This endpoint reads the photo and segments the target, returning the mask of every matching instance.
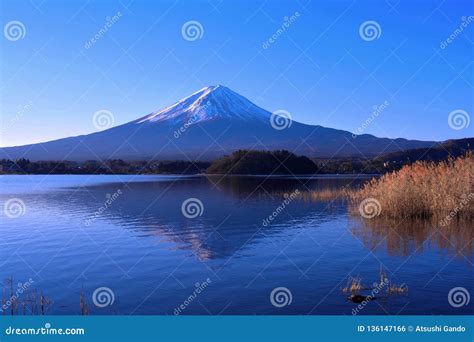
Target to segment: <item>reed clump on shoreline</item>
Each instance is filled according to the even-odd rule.
[[[354,212],[359,212],[363,217],[370,217],[378,216],[398,218],[422,218],[445,215],[444,221],[449,221],[456,218],[469,218],[474,217],[474,154],[470,151],[465,156],[439,163],[427,162],[418,162],[408,165],[397,171],[386,174],[378,179],[373,179],[364,185],[361,189],[346,192]],[[367,208],[370,212],[366,215],[363,215]]]

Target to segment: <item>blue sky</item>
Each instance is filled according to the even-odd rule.
[[[460,130],[451,129],[447,118],[453,110],[461,109],[471,117],[474,112],[473,100],[474,72],[473,58],[474,22],[468,20],[474,13],[473,1],[305,1],[132,1],[2,1],[0,18],[3,29],[12,21],[20,21],[25,29],[23,39],[9,40],[6,33],[1,37],[1,100],[2,146],[12,146],[95,132],[92,118],[95,112],[105,109],[113,113],[116,125],[130,121],[168,105],[207,85],[224,84],[269,111],[284,109],[297,121],[342,129],[354,132],[372,115],[373,107],[387,102],[388,106],[363,128],[363,132],[380,136],[438,140],[474,136],[474,123]],[[190,41],[183,38],[182,25],[191,20],[199,22],[203,29],[201,39]],[[374,21],[380,26],[380,36],[373,40],[363,40],[358,28],[366,21]],[[107,20],[120,12],[120,18],[87,50],[84,45],[105,26]],[[277,33],[287,17],[294,16],[298,16],[281,34]],[[442,49],[439,45],[454,33],[454,39]],[[276,39],[265,49],[261,46],[275,34]],[[469,22],[462,32],[455,33],[464,20]]]

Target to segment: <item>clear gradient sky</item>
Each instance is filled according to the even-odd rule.
[[[363,131],[378,136],[433,140],[474,136],[474,122],[459,131],[448,126],[448,114],[457,108],[466,111],[473,122],[474,52],[474,20],[460,33],[455,33],[463,21],[474,15],[474,2],[470,0],[437,1],[419,0],[385,1],[306,1],[143,1],[135,0],[107,1],[1,1],[0,18],[3,29],[10,21],[20,21],[25,27],[24,38],[16,40],[8,40],[5,32],[1,39],[1,109],[2,136],[0,146],[13,146],[96,132],[91,119],[96,111],[106,109],[113,113],[116,125],[130,121],[166,106],[207,85],[224,84],[269,111],[284,109],[297,121],[347,130],[353,132],[370,116],[374,105],[389,104]],[[182,25],[192,19],[203,26],[203,37],[194,41],[183,39]],[[359,31],[361,24],[369,20],[378,22],[381,35],[372,41],[363,40]],[[285,17],[292,17],[297,11],[299,16],[266,50],[262,46],[283,24]],[[118,14],[122,16],[87,50],[84,45],[105,25],[107,18]],[[444,49],[439,46],[453,33],[455,37]]]

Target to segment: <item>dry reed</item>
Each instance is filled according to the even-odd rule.
[[[474,217],[474,154],[470,152],[464,156],[441,163],[419,162],[405,166],[400,170],[386,174],[378,179],[373,179],[367,183],[359,190],[351,191],[347,193],[354,212],[359,212],[362,201],[368,199],[375,199],[380,206],[378,214],[380,216],[399,218],[412,217],[418,217],[423,218],[435,215],[447,215],[444,220],[463,217],[468,218]]]

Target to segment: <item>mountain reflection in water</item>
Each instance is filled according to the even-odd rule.
[[[195,290],[195,284],[211,278],[212,282],[181,314],[351,314],[354,306],[341,291],[350,276],[362,278],[363,282],[370,284],[378,280],[381,265],[392,280],[409,286],[409,293],[384,300],[383,306],[371,302],[358,314],[472,314],[472,307],[453,308],[445,299],[451,287],[464,286],[472,293],[473,275],[472,223],[454,222],[449,226],[440,228],[428,221],[401,221],[363,220],[348,213],[347,202],[337,194],[344,187],[360,186],[368,178],[329,176],[320,177],[198,176],[14,176],[1,178],[0,199],[4,204],[9,198],[20,198],[26,206],[25,214],[19,218],[1,220],[0,278],[12,278],[19,282],[34,279],[34,285],[55,302],[49,309],[50,314],[77,314],[80,293],[84,292],[92,314],[170,314]],[[90,300],[95,289],[104,286],[114,290],[116,301],[112,307],[96,308]],[[279,308],[272,305],[268,297],[273,289],[282,286],[290,290],[293,297],[291,305]],[[193,197],[202,202],[202,213],[193,219],[185,217],[181,209],[183,202]],[[104,203],[111,199],[111,203],[104,208]]]

